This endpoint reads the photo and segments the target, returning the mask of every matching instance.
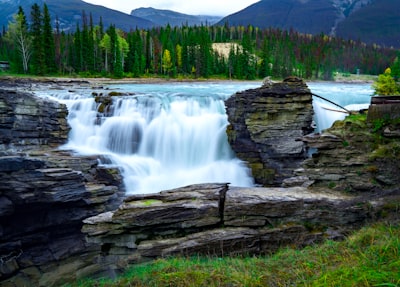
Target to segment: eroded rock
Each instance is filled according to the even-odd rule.
[[[386,204],[400,201],[400,190],[394,191],[391,197],[378,198],[374,197],[359,197],[334,193],[328,190],[315,191],[304,187],[282,188],[248,188],[230,187],[225,184],[200,184],[144,196],[133,196],[126,198],[117,211],[105,213],[84,220],[83,232],[87,234],[88,241],[101,246],[97,261],[103,262],[106,270],[112,269],[116,272],[128,265],[143,262],[161,257],[178,255],[189,256],[194,254],[209,256],[265,254],[273,252],[283,246],[304,246],[322,241],[328,238],[341,239],[349,232],[380,216]]]
[[[66,142],[68,136],[69,128],[66,117],[68,113],[66,106],[56,102],[38,98],[28,93],[16,92],[0,89],[0,150],[24,150],[36,148],[43,146],[57,146]]]
[[[307,146],[299,139],[313,131],[312,124],[313,111],[312,102],[312,95],[306,84],[299,78],[291,77],[279,83],[270,83],[259,88],[236,93],[230,98],[226,102],[229,125],[227,129],[228,139],[237,156],[248,164],[257,183],[266,186],[280,186],[285,178],[289,178],[295,175],[293,171],[299,167],[301,162],[307,158]]]

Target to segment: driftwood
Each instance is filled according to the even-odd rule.
[[[348,114],[349,112],[341,110],[331,109],[332,108],[320,107],[326,110],[337,112]]]
[[[345,111],[347,112],[345,113],[352,114],[352,112],[343,107],[336,103],[330,100],[316,94],[312,93],[312,96],[314,96],[326,101],[344,110]]]

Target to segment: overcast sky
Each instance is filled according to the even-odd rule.
[[[137,8],[144,7],[152,7],[158,9],[165,9],[193,15],[209,15],[226,16],[243,9],[254,3],[258,2],[260,0],[83,0],[86,2],[103,6],[130,14],[131,11]]]

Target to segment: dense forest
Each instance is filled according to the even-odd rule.
[[[96,25],[91,15],[83,12],[81,23],[77,23],[75,31],[61,31],[58,25],[58,19],[51,19],[47,6],[40,7],[34,3],[28,16],[20,6],[19,11],[0,35],[0,61],[10,62],[10,72],[38,75],[96,76],[123,77],[135,77],[156,76],[206,78],[215,77],[235,79],[254,79],[269,76],[273,78],[283,78],[292,74],[307,79],[317,79],[332,80],[335,73],[349,74],[357,72],[376,75],[381,73],[395,61],[398,51],[373,45],[367,45],[358,41],[330,37],[324,34],[316,35],[300,34],[293,30],[287,31],[276,29],[261,29],[250,26],[231,27],[227,25],[219,26],[201,26],[161,27],[144,30],[121,31],[114,26],[104,27],[101,18]],[[223,52],[218,48],[221,43],[228,43],[228,51]]]

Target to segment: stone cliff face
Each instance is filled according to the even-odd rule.
[[[82,219],[116,208],[120,202],[123,189],[118,170],[100,168],[96,157],[78,157],[53,149],[66,141],[69,129],[66,120],[67,111],[65,106],[54,102],[41,99],[27,93],[0,90],[0,269],[0,285],[11,286],[53,286],[76,279],[80,276],[91,275],[97,272],[91,261],[93,255],[81,231]]]
[[[289,78],[282,82],[267,84],[259,88],[237,93],[230,98],[226,102],[229,125],[227,131],[229,141],[237,156],[248,164],[252,171],[256,183],[266,186],[280,186],[285,178],[290,178],[303,160],[307,158],[307,146],[299,139],[313,131],[312,124],[313,112],[311,92],[303,81],[297,78]]]
[[[296,170],[295,174],[299,176],[307,176],[314,182],[313,187],[327,187],[334,190],[352,192],[378,192],[385,189],[392,189],[400,186],[400,147],[399,143],[400,133],[400,126],[397,120],[391,122],[380,118],[369,122],[366,115],[352,115],[344,120],[336,122],[332,127],[319,134],[309,135],[303,138],[307,145],[318,150],[302,164],[302,168]]]
[[[25,150],[39,147],[40,146],[57,146],[64,143],[68,136],[69,127],[66,118],[68,112],[65,106],[55,102],[39,99],[28,93],[23,93],[4,90],[0,90],[0,150]]]
[[[116,272],[123,269],[128,265],[164,257],[179,255],[184,256],[198,255],[211,256],[222,256],[262,254],[271,253],[286,245],[301,247],[328,239],[341,239],[352,230],[380,217],[387,212],[387,207],[394,202],[399,202],[400,190],[381,196],[356,197],[323,191],[316,192],[303,187],[283,188],[238,188],[230,187],[226,184],[210,184],[206,185],[196,185],[151,195],[127,197],[117,210],[86,219],[83,230],[92,244],[99,245],[97,262],[102,262],[105,269]]]

